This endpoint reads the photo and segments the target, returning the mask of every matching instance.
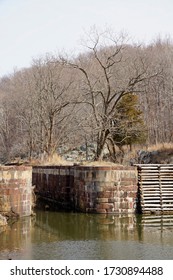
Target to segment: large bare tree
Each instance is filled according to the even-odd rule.
[[[144,54],[143,56],[143,49],[139,46],[131,46],[127,44],[127,37],[122,34],[116,36],[108,30],[104,32],[100,33],[96,30],[89,33],[86,43],[86,45],[88,52],[85,56],[80,56],[74,60],[69,60],[62,58],[65,63],[80,73],[80,88],[81,94],[77,101],[77,103],[89,105],[92,113],[91,116],[95,123],[94,130],[96,137],[97,147],[95,160],[103,159],[102,158],[105,145],[110,143],[113,144],[113,140],[111,136],[111,131],[117,129],[115,115],[116,106],[123,96],[127,94],[136,94],[143,90],[143,83],[150,77],[155,76],[157,73],[150,73],[149,68],[149,64],[150,62]]]

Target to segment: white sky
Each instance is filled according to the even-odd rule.
[[[147,43],[159,35],[163,37],[168,36],[173,37],[173,0],[0,0],[0,76],[11,74],[16,67],[18,69],[30,66],[32,59],[48,52],[56,52],[64,50],[70,53],[80,49],[80,39],[84,34],[84,30],[89,30],[94,24],[99,28],[104,28],[104,26],[110,26],[114,31],[118,33],[123,30],[127,32],[135,41],[140,41]]]

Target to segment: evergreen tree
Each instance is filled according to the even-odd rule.
[[[132,146],[132,144],[143,143],[146,141],[147,133],[145,125],[143,119],[143,114],[141,110],[139,109],[138,104],[138,96],[134,94],[128,94],[122,97],[122,98],[117,105],[116,110],[116,119],[115,124],[116,122],[115,128],[112,132],[112,136],[115,143],[120,149],[121,150],[124,145],[128,145]]]

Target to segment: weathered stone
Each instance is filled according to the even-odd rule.
[[[108,198],[96,198],[96,202],[99,203],[107,203],[108,202]]]
[[[113,191],[104,191],[102,192],[98,192],[97,195],[98,198],[109,198],[113,197]]]
[[[96,208],[99,209],[110,209],[114,208],[114,204],[112,203],[99,203],[101,204],[96,204]]]
[[[67,166],[63,167],[59,166],[56,167],[58,171],[55,174],[55,167],[43,166],[44,167],[33,167],[33,185],[36,185],[36,192],[45,197],[49,197],[55,200],[55,203],[62,203],[62,207],[64,207],[63,203],[66,201],[66,206],[73,209],[84,212],[101,213],[117,213],[128,209],[136,198],[138,188],[137,185],[137,176],[135,167],[113,166]],[[131,201],[128,201],[128,197],[130,197]],[[60,172],[62,167],[63,172]],[[68,175],[70,178],[66,179]]]
[[[108,202],[111,203],[113,203],[117,201],[117,199],[115,198],[108,198]]]
[[[7,219],[3,216],[0,214],[0,228],[2,226],[6,226],[7,224]]]
[[[19,166],[0,166],[0,175],[1,173],[0,180],[0,212],[6,214],[10,213],[11,212],[16,214],[20,216],[27,216],[31,215],[32,197],[32,169],[31,167]],[[30,208],[28,206],[29,204]]]

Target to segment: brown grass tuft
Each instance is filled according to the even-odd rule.
[[[57,154],[53,154],[52,156],[45,156],[40,159],[41,160],[37,159],[31,161],[32,166],[33,165],[70,165],[74,163],[70,163],[70,162],[63,159],[62,158],[62,157]]]
[[[149,146],[147,150],[150,151],[163,151],[161,152],[167,151],[171,152],[172,151],[173,153],[173,143],[157,143],[159,144]]]

